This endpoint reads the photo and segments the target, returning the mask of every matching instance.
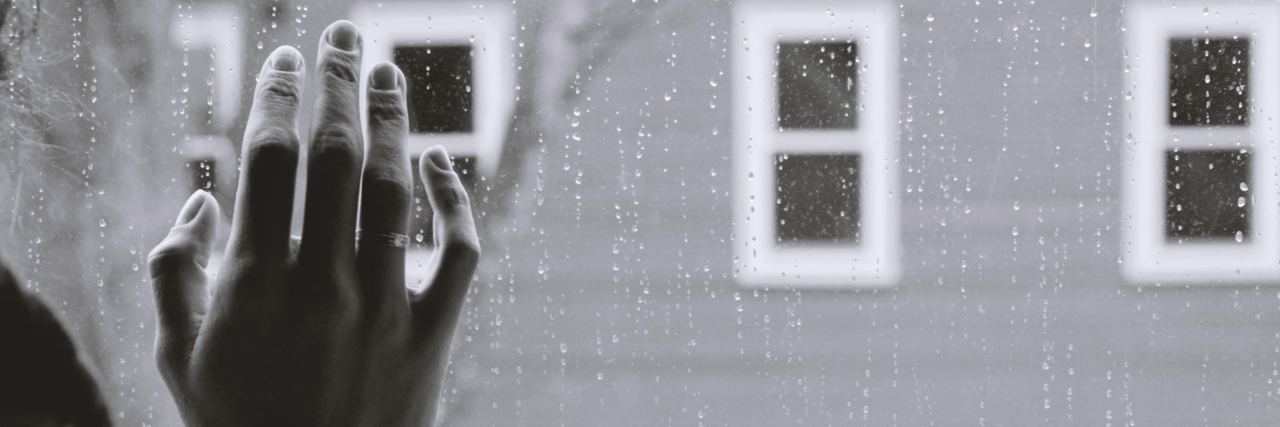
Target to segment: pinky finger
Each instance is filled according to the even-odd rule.
[[[419,172],[426,187],[429,201],[434,213],[436,251],[432,256],[429,286],[414,297],[413,306],[414,315],[421,327],[428,329],[428,335],[437,336],[441,333],[447,334],[452,331],[477,267],[480,256],[480,246],[469,198],[444,149],[437,146],[426,151],[421,157],[430,160],[420,162]]]

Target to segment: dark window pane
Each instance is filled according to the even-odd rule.
[[[394,48],[394,62],[405,72],[407,81],[410,132],[418,133],[460,133],[471,132],[473,127],[472,115],[473,108],[471,47],[467,45],[424,45],[420,46],[398,46]]]
[[[843,154],[789,155],[782,154],[774,157],[777,170],[777,239],[780,244],[811,243],[826,243],[845,244],[856,243],[860,240],[859,169],[860,158],[858,154]]]
[[[779,126],[784,129],[823,129],[834,128],[851,129],[856,127],[857,51],[856,44],[849,42],[827,43],[783,43],[778,46],[778,96]]]
[[[192,160],[187,164],[188,172],[188,182],[191,189],[202,189],[211,192],[216,191],[217,176],[216,175],[216,160],[207,158]]]
[[[1233,150],[1208,150],[1204,151],[1167,151],[1166,157],[1166,237],[1172,241],[1179,241],[1200,239],[1220,241],[1244,241],[1249,238],[1250,226],[1249,215],[1251,202],[1249,195],[1250,153]]]
[[[412,247],[426,247],[432,244],[433,234],[432,221],[433,213],[427,195],[425,186],[418,172],[419,158],[415,156],[411,158],[412,174],[414,183],[413,198],[413,209],[410,221],[409,235],[413,238]],[[471,156],[453,156],[452,160],[454,169],[460,178],[465,188],[474,201],[479,178],[476,167],[476,158]],[[418,240],[420,234],[422,239]]]
[[[1170,41],[1169,92],[1169,119],[1171,125],[1247,125],[1249,117],[1249,95],[1247,86],[1249,74],[1250,47],[1248,38],[1222,39],[1195,39],[1174,39]]]

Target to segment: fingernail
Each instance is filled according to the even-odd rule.
[[[439,146],[433,146],[427,150],[427,155],[430,159],[433,166],[442,171],[452,171],[451,161],[447,153],[443,147]]]
[[[389,63],[382,63],[375,67],[371,74],[371,85],[374,89],[383,90],[391,90],[398,89],[398,77],[395,66]]]
[[[174,226],[185,225],[191,223],[198,215],[207,203],[208,198],[210,194],[203,190],[196,190],[189,198],[184,205]]]
[[[356,49],[359,35],[355,25],[349,21],[341,20],[330,25],[327,38],[329,44],[339,49],[350,51]]]
[[[301,60],[301,55],[296,49],[290,46],[280,46],[272,53],[270,61],[272,69],[280,71],[298,71]]]

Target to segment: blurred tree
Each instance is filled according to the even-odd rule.
[[[482,233],[492,235],[493,227],[486,226],[496,221],[509,220],[520,221],[510,207],[517,205],[516,198],[521,196],[520,183],[535,181],[525,176],[532,152],[547,140],[547,133],[559,129],[570,120],[573,107],[579,102],[583,87],[591,82],[595,74],[608,63],[625,43],[640,30],[660,22],[660,16],[671,12],[673,2],[616,0],[604,1],[580,0],[548,0],[531,4],[521,4],[518,12],[521,30],[517,37],[526,41],[517,52],[518,87],[517,98],[503,146],[500,163],[483,196],[478,202],[480,206]],[[533,192],[523,192],[524,197],[534,197]]]
[[[1,221],[11,236],[0,244],[29,288],[46,295],[103,374],[105,391],[117,423],[133,425],[148,423],[173,424],[178,419],[155,370],[151,348],[153,315],[149,286],[139,270],[149,247],[167,228],[169,212],[155,206],[177,206],[184,194],[175,194],[168,182],[154,177],[176,176],[181,165],[170,148],[173,130],[162,114],[165,84],[156,80],[154,58],[163,57],[156,49],[168,33],[164,22],[167,0],[69,0],[45,3],[35,0],[0,0],[5,46],[0,58],[3,69],[3,149],[0,193],[10,213]]]
[[[526,232],[533,212],[516,208],[537,206],[539,171],[535,166],[542,164],[543,144],[570,141],[568,125],[573,119],[573,110],[585,103],[582,91],[625,45],[644,30],[654,30],[669,15],[676,15],[689,4],[664,1],[601,0],[545,0],[516,3],[519,30],[516,36],[520,43],[513,60],[517,69],[517,90],[515,103],[503,143],[500,161],[495,173],[487,177],[473,200],[486,261],[482,261],[477,285],[472,287],[472,304],[488,301],[504,292],[492,281],[504,267],[496,261],[504,258],[511,233]],[[480,319],[467,314],[463,320],[461,335],[469,339],[456,340],[451,371],[459,384],[443,409],[448,413],[460,414],[485,410],[470,393],[479,388],[467,387],[466,383],[476,383],[487,352],[503,348],[486,339],[470,335],[484,328],[474,323]],[[518,285],[532,285],[533,280],[519,279]]]

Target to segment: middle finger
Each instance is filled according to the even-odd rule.
[[[353,271],[355,227],[360,172],[362,164],[362,147],[358,108],[358,96],[361,55],[360,36],[354,24],[344,20],[329,25],[321,39],[317,61],[317,74],[320,89],[313,114],[313,130],[309,156],[302,242],[298,261],[305,266],[322,271],[345,273]]]

